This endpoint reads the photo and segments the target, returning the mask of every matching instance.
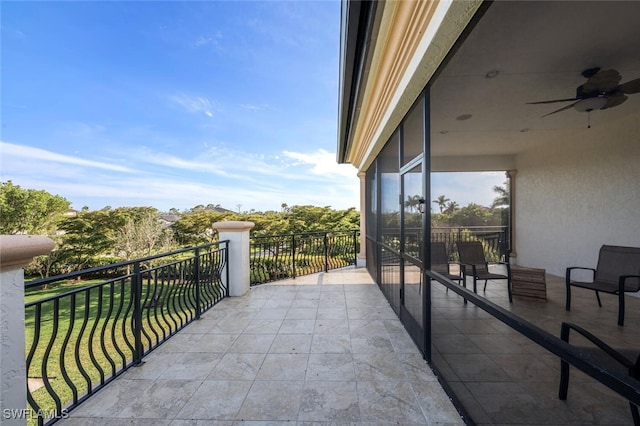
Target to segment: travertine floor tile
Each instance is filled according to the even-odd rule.
[[[305,383],[303,390],[298,419],[299,421],[307,421],[356,422],[360,420],[360,410],[357,391],[355,382],[349,381],[338,382],[313,381]]]
[[[304,381],[255,381],[252,386],[236,418],[238,420],[269,420],[292,421],[297,420]]]

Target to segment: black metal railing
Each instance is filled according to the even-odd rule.
[[[309,274],[340,268],[355,264],[357,255],[359,251],[359,230],[349,230],[347,231],[325,231],[294,234],[262,236],[252,236],[250,243],[251,250],[250,265],[250,280],[252,285]]]
[[[470,226],[466,227],[433,227],[431,230],[431,242],[445,242],[447,247],[447,252],[451,254],[455,261],[457,258],[457,250],[454,244],[458,241],[480,241],[483,243],[485,255],[488,261],[508,261],[508,227],[504,226]]]
[[[141,364],[143,357],[228,295],[228,240],[130,261],[94,268],[36,281],[26,285],[26,300],[36,299],[25,304],[28,389],[28,405],[32,413],[37,413],[37,424],[52,424],[130,367]],[[89,280],[96,281],[87,285],[74,285],[78,280]]]
[[[468,226],[466,227],[432,227],[431,232],[431,242],[444,242],[451,259],[455,261],[458,257],[456,241],[482,241],[486,258],[489,262],[508,261],[508,227],[502,226]],[[405,231],[405,252],[421,258],[423,253],[422,234],[422,228],[409,228]],[[381,242],[393,250],[400,251],[400,231],[397,227],[392,229],[383,229]]]

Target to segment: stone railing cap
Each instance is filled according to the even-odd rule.
[[[236,232],[247,231],[253,228],[256,225],[252,222],[244,221],[223,221],[221,222],[217,222],[212,225],[213,228],[221,231],[232,232]]]
[[[17,235],[0,235],[0,271],[4,271],[12,269],[18,269],[25,266],[30,263],[35,256],[48,254],[54,247],[54,241],[47,237],[43,236]]]

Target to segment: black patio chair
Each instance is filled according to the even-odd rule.
[[[445,242],[431,242],[431,270],[436,272],[452,281],[462,285],[466,288],[466,283],[464,279],[465,274],[464,269],[465,267],[458,262],[452,262],[448,255]],[[458,265],[459,274],[451,274],[451,265]],[[467,299],[465,298],[463,303],[467,304]],[[448,286],[445,291],[448,293]]]
[[[581,267],[569,267],[566,271],[566,310],[570,311],[571,301],[571,287],[574,286],[595,291],[599,307],[603,307],[598,292],[613,294],[618,296],[618,325],[623,327],[625,312],[625,292],[636,292],[640,290],[640,248],[619,246],[603,245],[600,250],[596,269]],[[587,282],[572,280],[572,273],[577,270],[587,270],[592,272],[592,282]]]
[[[593,362],[605,369],[627,375],[637,380],[640,380],[640,350],[624,349],[614,349],[585,329],[572,323],[563,322],[561,328],[561,339],[569,344],[569,332],[573,330],[581,335],[594,345],[580,348],[585,357],[589,357]],[[568,392],[570,366],[568,362],[561,360],[560,380],[559,391],[558,395],[560,400],[566,400]],[[629,402],[633,421],[635,426],[640,426],[640,414],[639,407],[630,401]]]
[[[508,293],[509,302],[512,302],[511,273],[509,262],[488,262],[485,257],[483,245],[480,241],[467,241],[469,242],[458,241],[456,244],[458,250],[460,263],[465,266],[464,273],[466,280],[466,275],[471,274],[473,278],[473,289],[477,294],[477,280],[485,280],[484,289],[486,292],[487,280],[506,280]],[[507,275],[494,273],[489,271],[489,265],[506,265]]]
[[[431,270],[436,272],[453,281],[464,284],[462,270],[465,268],[457,262],[450,261],[446,248],[446,244],[443,242],[431,242]],[[451,274],[451,264],[455,264],[459,265],[459,274]]]

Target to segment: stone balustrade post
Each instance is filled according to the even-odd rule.
[[[24,268],[35,256],[47,254],[54,248],[54,241],[44,236],[10,235],[4,236],[0,237],[0,416],[2,425],[26,425],[28,416],[26,411],[27,393],[27,386],[25,348]]]
[[[229,244],[228,248],[229,252],[228,261],[226,266],[229,272],[229,282],[224,284],[228,286],[230,296],[242,296],[250,289],[250,230],[256,225],[252,222],[236,221],[215,222],[212,227],[218,230],[220,241],[229,240]]]

